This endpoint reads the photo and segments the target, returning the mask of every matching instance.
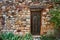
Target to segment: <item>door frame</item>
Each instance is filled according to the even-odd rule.
[[[42,17],[42,13],[41,9],[37,8],[36,10],[35,8],[33,9],[34,8],[30,9],[30,23],[31,21],[31,12],[38,12],[36,11],[40,12],[41,16],[40,14],[40,35],[41,33],[41,27],[42,23],[41,25],[42,21],[41,23]],[[30,34],[31,32],[31,24],[30,26]]]

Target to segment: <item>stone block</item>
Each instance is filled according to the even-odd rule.
[[[30,13],[30,10],[28,8],[27,12]]]
[[[27,19],[25,20],[30,22],[30,19]]]
[[[30,15],[26,15],[26,17],[30,17]]]
[[[25,30],[21,30],[22,32],[26,32],[28,30],[23,29]]]
[[[30,25],[26,25],[26,27],[30,27]]]
[[[26,15],[30,15],[30,12],[29,12],[27,13],[26,14]]]
[[[24,27],[20,27],[21,31],[25,29]]]
[[[25,27],[25,30],[30,30],[30,27]]]
[[[26,25],[31,25],[29,24],[31,23],[26,21]]]
[[[45,15],[48,13],[44,12],[41,14]]]
[[[42,18],[43,20],[46,19],[44,16]]]

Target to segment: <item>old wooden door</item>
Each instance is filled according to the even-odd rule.
[[[41,23],[41,15],[40,11],[32,11],[31,14],[31,34],[34,35],[40,35],[40,31]]]

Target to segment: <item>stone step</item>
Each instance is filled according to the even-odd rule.
[[[33,40],[41,40],[40,37],[41,36],[33,36]]]
[[[37,37],[38,38],[33,38],[33,40],[41,40],[41,39]]]

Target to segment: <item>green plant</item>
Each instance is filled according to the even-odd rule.
[[[0,40],[3,40],[1,36],[0,35]]]
[[[23,36],[22,36],[17,37],[20,39],[17,40],[23,40]]]
[[[33,38],[31,34],[29,33],[28,33],[24,36],[23,40],[33,40]]]
[[[14,35],[16,36],[12,37],[12,39],[10,40],[19,40],[20,36]]]
[[[49,12],[51,16],[50,22],[53,22],[55,27],[58,28],[60,28],[60,9],[56,8],[54,8],[49,11]]]
[[[56,37],[60,37],[59,34],[60,36],[60,7],[56,6],[54,8],[49,11],[49,12],[51,16],[50,22],[53,23],[54,23],[54,32]]]
[[[55,37],[51,35],[47,36],[48,35],[43,35],[39,38],[42,40],[57,40],[56,37]]]
[[[50,0],[53,2],[59,2],[60,0]]]
[[[23,36],[14,35],[14,34],[10,32],[8,32],[0,34],[1,39],[6,40],[22,40]]]
[[[3,40],[10,40],[13,36],[14,38],[14,34],[9,32],[7,33],[2,33],[1,36]]]
[[[47,40],[47,37],[44,35],[43,35],[39,38],[42,40]]]
[[[7,33],[1,33],[0,35],[0,39],[3,40],[33,40],[32,35],[30,33],[25,35],[26,36],[14,35],[14,34],[10,32],[5,32]]]

